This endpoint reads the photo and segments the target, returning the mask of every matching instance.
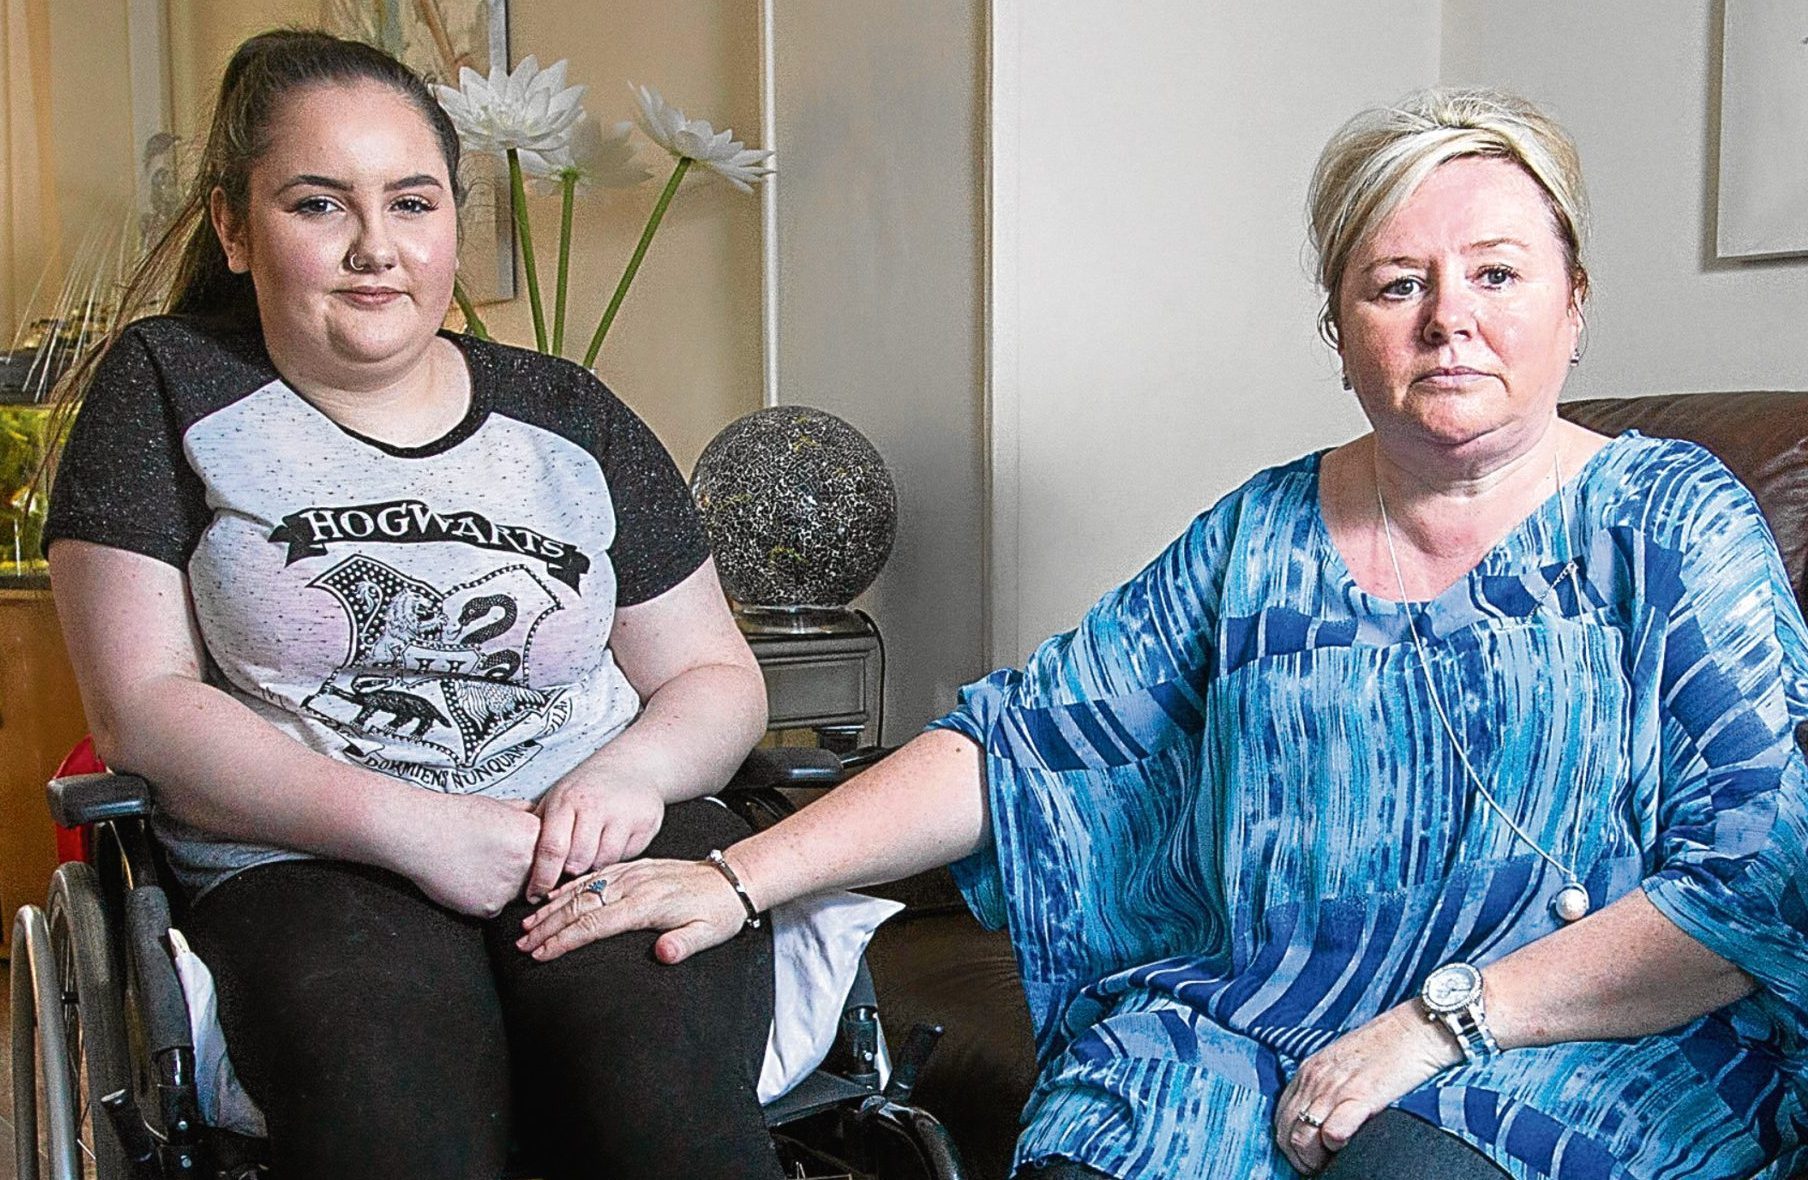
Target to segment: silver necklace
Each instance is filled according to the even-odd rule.
[[[1579,851],[1581,818],[1578,791],[1573,805],[1571,863],[1567,866],[1536,842],[1504,809],[1473,768],[1464,745],[1455,732],[1434,682],[1424,644],[1417,630],[1414,612],[1407,593],[1378,472],[1375,476],[1376,496],[1384,537],[1416,655],[1430,701],[1475,791],[1521,841],[1559,873],[1564,882],[1551,901],[1552,914],[1565,923],[1573,923],[1589,913],[1590,899],[1573,866]],[[1540,600],[1548,605],[1558,583],[1567,576],[1575,586],[1573,537],[1559,463],[1553,456],[1553,469],[1567,550],[1570,555],[1558,577],[1547,589]]]

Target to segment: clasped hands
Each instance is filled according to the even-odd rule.
[[[1273,1132],[1277,1146],[1296,1169],[1309,1175],[1323,1169],[1370,1117],[1463,1059],[1454,1037],[1444,1027],[1427,1018],[1417,1002],[1408,1000],[1342,1036],[1303,1061],[1277,1100]]]
[[[553,786],[538,802],[501,801],[479,795],[427,797],[422,831],[414,834],[398,868],[435,901],[461,913],[491,916],[520,896],[536,902],[552,893],[560,880],[629,859],[644,851],[664,823],[665,801],[654,788],[635,783],[589,778],[573,774]]]

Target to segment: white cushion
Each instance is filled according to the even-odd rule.
[[[757,1088],[760,1103],[769,1102],[791,1089],[822,1062],[835,1041],[845,1000],[855,978],[860,959],[878,926],[904,907],[900,903],[839,890],[778,905],[772,912],[775,974],[774,1019]]]
[[[264,1116],[240,1084],[226,1049],[224,1036],[218,1022],[215,986],[210,970],[192,950],[180,930],[171,927],[169,937],[171,953],[184,993],[196,1058],[196,1083],[201,1115],[205,1123],[246,1135],[262,1138],[267,1134]]]

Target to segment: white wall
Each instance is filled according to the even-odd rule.
[[[1318,302],[1303,261],[1305,188],[1317,152],[1333,129],[1358,110],[1436,80],[1441,12],[1437,0],[1314,0],[1286,5],[1200,4],[1193,0],[994,0],[993,403],[992,660],[1012,663],[1044,636],[1072,625],[1095,596],[1140,568],[1197,512],[1259,468],[1349,438],[1365,428],[1314,328]]]
[[[876,587],[863,600],[882,625],[888,648],[885,736],[895,743],[952,706],[957,686],[983,673],[982,418],[982,257],[984,2],[980,0],[782,0],[774,9],[776,143],[778,148],[778,395],[781,403],[819,406],[848,420],[874,443],[894,473],[900,500],[897,545]]]
[[[1740,389],[1808,389],[1808,257],[1757,263],[1718,262],[1713,256],[1721,4],[1712,0],[1514,0],[1444,0],[1443,82],[1493,85],[1521,92],[1556,114],[1578,140],[1595,216],[1590,266],[1594,284],[1585,359],[1565,393],[1571,397]]]

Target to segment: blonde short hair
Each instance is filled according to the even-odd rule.
[[[1577,149],[1566,130],[1524,98],[1493,90],[1438,88],[1412,93],[1391,107],[1370,109],[1355,116],[1334,134],[1318,159],[1308,195],[1310,233],[1325,303],[1319,318],[1320,333],[1333,348],[1338,347],[1337,297],[1345,269],[1356,247],[1377,230],[1437,167],[1456,158],[1481,156],[1510,160],[1523,168],[1543,189],[1578,302],[1586,296],[1588,281],[1582,258],[1588,218]]]

